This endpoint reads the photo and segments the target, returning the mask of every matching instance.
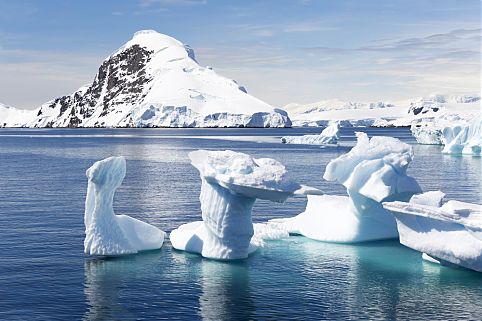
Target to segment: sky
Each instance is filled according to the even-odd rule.
[[[172,36],[192,47],[200,64],[213,67],[219,74],[236,80],[247,88],[248,92],[274,106],[281,107],[289,103],[309,103],[332,98],[355,101],[391,101],[433,94],[480,94],[481,36],[481,4],[479,0],[275,0],[240,1],[202,0],[36,0],[0,0],[0,102],[14,107],[32,109],[51,99],[73,92],[82,85],[92,81],[102,61],[131,38],[135,31],[146,29],[152,29]]]

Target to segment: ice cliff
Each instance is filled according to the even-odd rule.
[[[448,126],[443,129],[443,136],[442,140],[444,145],[443,153],[450,154],[468,154],[477,156],[481,154],[482,138],[482,117],[480,116],[471,121],[470,123],[464,125]]]
[[[263,239],[279,238],[288,235],[284,230],[261,224],[253,226],[251,212],[256,199],[263,199],[278,202],[283,202],[290,196],[297,194],[317,193],[317,190],[302,186],[287,179],[285,167],[276,160],[265,158],[255,159],[246,154],[230,151],[211,151],[199,150],[189,154],[192,165],[199,170],[202,182],[200,197],[202,221],[185,224],[171,232],[170,237],[172,245],[175,249],[198,253],[207,258],[226,260],[240,259],[245,258],[259,246]]]
[[[415,196],[408,202],[388,202],[383,204],[386,209],[391,211],[396,219],[401,243],[408,247],[424,253],[424,258],[445,265],[455,265],[482,272],[482,206],[480,205],[451,200],[442,205],[442,199],[445,195],[441,192],[430,192]]]
[[[111,157],[95,163],[87,170],[88,185],[87,194],[85,205],[85,214],[84,219],[85,229],[84,252],[91,255],[100,255],[113,256],[137,253],[139,251],[156,249],[161,248],[165,237],[165,233],[156,227],[126,215],[115,215],[113,208],[113,200],[116,189],[120,186],[125,176],[126,170],[126,160],[122,157]]]
[[[398,237],[398,233],[395,220],[391,214],[383,208],[381,202],[393,200],[408,200],[414,193],[420,193],[421,189],[415,179],[407,175],[407,168],[413,157],[412,147],[392,137],[373,137],[369,139],[365,133],[357,133],[358,142],[350,152],[331,161],[327,166],[323,178],[329,181],[335,181],[344,185],[347,189],[348,196],[324,195],[308,195],[308,203],[304,212],[292,218],[270,220],[270,224],[286,229],[291,233],[298,234],[320,241],[350,243]]]

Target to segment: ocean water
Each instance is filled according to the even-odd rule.
[[[199,256],[173,250],[168,240],[160,250],[117,258],[94,258],[83,255],[83,211],[87,182],[84,171],[95,161],[113,155],[124,155],[127,159],[127,175],[115,198],[116,214],[127,214],[155,225],[168,232],[181,224],[200,219],[199,200],[200,180],[197,171],[188,163],[187,152],[197,149],[230,149],[281,161],[297,181],[317,187],[330,194],[344,194],[343,186],[322,181],[324,169],[329,160],[347,152],[355,141],[353,129],[342,129],[342,146],[335,148],[279,144],[280,135],[315,133],[318,129],[65,129],[20,130],[1,129],[0,138],[0,320],[133,320],[137,319],[216,320],[343,320],[352,319],[383,320],[441,320],[480,319],[482,315],[482,274],[467,270],[442,267],[422,261],[420,254],[399,244],[396,240],[349,245],[321,243],[300,237],[268,242],[266,246],[245,260],[227,263],[204,259]],[[481,158],[441,155],[439,146],[417,146],[407,129],[359,129],[373,135],[391,135],[414,145],[415,158],[408,171],[417,178],[424,190],[443,190],[449,198],[481,203]],[[306,199],[296,196],[282,205],[258,200],[253,211],[253,221],[260,222],[272,218],[293,216],[304,210]]]

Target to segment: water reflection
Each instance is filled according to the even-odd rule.
[[[201,287],[202,291],[199,300],[200,309],[199,313],[203,320],[248,320],[253,319],[253,314],[255,310],[255,304],[250,291],[250,283],[248,262],[245,260],[237,262],[220,262],[208,260],[203,260],[200,267],[201,275]]]
[[[133,294],[132,292],[149,286],[154,287],[156,283],[155,281],[144,284],[146,276],[152,278],[149,274],[156,271],[160,261],[161,251],[152,251],[136,255],[114,258],[97,258],[84,261],[84,293],[88,307],[83,318],[85,320],[103,320],[134,319],[140,315],[134,313],[134,306],[126,298]],[[159,273],[160,279],[163,273]],[[140,288],[132,288],[136,286]]]
[[[409,249],[399,244],[397,240],[364,243],[353,245],[330,244],[299,238],[296,242],[303,267],[300,272],[304,279],[309,281],[304,286],[303,292],[304,296],[303,303],[317,302],[309,294],[315,292],[319,307],[325,312],[342,319],[358,319],[381,320],[411,319],[415,316],[422,319],[436,319],[443,315],[456,315],[463,318],[478,319],[482,311],[480,304],[482,292],[482,279],[478,273],[464,269],[457,269],[439,266],[423,261],[420,253]],[[318,302],[324,299],[325,303]]]

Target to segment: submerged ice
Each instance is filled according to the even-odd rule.
[[[84,218],[85,228],[84,253],[92,255],[120,255],[136,253],[139,251],[157,249],[161,247],[164,241],[165,233],[156,227],[126,215],[115,215],[113,208],[113,200],[116,189],[120,186],[125,176],[126,170],[126,162],[124,157],[111,157],[94,163],[86,172],[88,180],[88,187],[85,205],[85,214]]]
[[[230,151],[210,151],[200,150],[189,153],[192,165],[199,170],[202,182],[200,197],[202,221],[194,222],[182,225],[171,232],[170,237],[172,245],[175,249],[198,253],[208,258],[228,260],[245,258],[261,244],[263,239],[278,239],[288,234],[281,229],[261,224],[253,225],[251,217],[251,212],[256,199],[264,199],[276,202],[283,202],[290,196],[296,193],[314,193],[318,191],[300,185],[287,179],[285,167],[276,160],[267,158],[256,159],[246,154]]]
[[[409,202],[388,202],[383,204],[385,208],[391,211],[396,219],[401,243],[424,254],[425,259],[445,265],[456,265],[482,272],[482,206],[480,205],[451,200],[442,205],[442,200],[445,195],[441,192],[429,192],[424,194],[412,197]]]
[[[339,122],[333,122],[328,126],[318,135],[289,136],[283,136],[281,139],[282,143],[291,144],[300,144],[319,145],[338,144],[340,124]]]
[[[324,179],[340,183],[347,188],[347,196],[323,195],[308,195],[308,203],[304,212],[292,218],[271,220],[270,224],[286,229],[291,233],[300,234],[310,238],[322,241],[350,243],[398,237],[397,227],[395,220],[389,212],[383,208],[381,202],[393,200],[409,200],[413,194],[420,193],[421,189],[415,179],[407,175],[407,168],[413,157],[412,147],[395,138],[389,137],[374,137],[370,139],[365,133],[357,133],[358,142],[350,152],[331,161],[326,168]]]

